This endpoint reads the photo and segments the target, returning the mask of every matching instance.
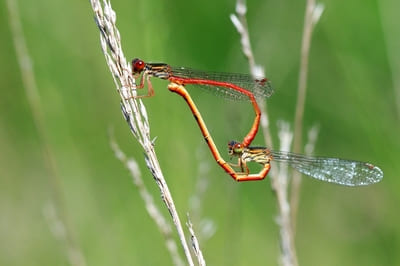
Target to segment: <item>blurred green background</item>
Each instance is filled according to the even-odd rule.
[[[39,137],[22,83],[9,24],[9,15],[4,1],[0,4],[1,19],[0,162],[0,265],[69,265],[65,243],[58,240],[44,214],[60,198],[65,199],[65,215],[88,265],[173,265],[162,237],[154,223],[149,217],[125,167],[116,159],[109,145],[108,128],[113,127],[118,143],[127,154],[137,159],[145,181],[164,214],[168,216],[159,196],[159,191],[145,165],[141,148],[132,137],[120,111],[119,99],[99,45],[99,33],[88,1],[19,0],[18,4],[24,33],[33,65],[41,100],[46,132],[61,181],[57,183],[47,170]],[[303,178],[297,229],[297,252],[300,265],[400,265],[400,163],[400,107],[396,105],[396,87],[399,91],[400,43],[398,17],[399,3],[393,0],[376,1],[368,0],[324,0],[325,10],[314,32],[310,56],[309,78],[304,123],[304,135],[316,123],[320,128],[315,154],[374,162],[383,169],[385,175],[382,183],[367,187],[352,189]],[[276,223],[276,202],[268,179],[261,182],[237,183],[224,173],[213,160],[184,101],[167,90],[167,82],[153,80],[157,97],[144,100],[150,120],[152,137],[157,137],[156,150],[183,222],[188,211],[191,215],[195,230],[200,231],[205,218],[211,222],[215,231],[209,238],[200,233],[202,250],[209,265],[278,265],[279,235]],[[248,65],[241,51],[239,36],[228,18],[235,8],[235,1],[148,0],[144,1],[113,1],[125,54],[128,59],[139,57],[147,61],[160,62],[208,70],[248,73]],[[267,75],[274,83],[275,93],[268,101],[274,142],[277,146],[277,120],[287,120],[292,126],[296,101],[301,39],[305,1],[248,1],[248,23],[257,63],[265,65]],[[254,115],[248,103],[231,102],[192,90],[193,96],[222,152],[228,139],[244,137]],[[253,144],[265,145],[259,135]],[[193,204],[196,195],[200,196],[200,206]],[[205,184],[204,192],[199,193],[199,184]]]

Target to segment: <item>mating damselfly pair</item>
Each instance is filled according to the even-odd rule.
[[[346,186],[362,186],[377,183],[383,178],[383,171],[378,167],[369,163],[335,158],[315,157],[280,151],[274,151],[264,147],[254,147],[250,146],[258,131],[261,114],[256,98],[265,98],[271,96],[273,91],[270,81],[265,78],[253,78],[249,75],[243,74],[222,73],[201,71],[183,67],[173,67],[164,63],[146,63],[139,59],[133,59],[132,64],[132,72],[135,77],[140,77],[140,82],[135,88],[139,89],[144,88],[147,80],[148,94],[134,97],[150,97],[155,94],[149,78],[156,77],[171,81],[167,89],[178,94],[184,98],[195,118],[210,150],[217,163],[233,178],[237,181],[263,180],[270,170],[270,161],[285,162],[298,171],[319,180]],[[238,164],[230,164],[223,159],[216,146],[196,105],[185,88],[186,85],[194,85],[198,87],[213,91],[217,94],[234,100],[247,100],[251,102],[256,115],[252,126],[249,132],[244,138],[242,142],[230,141],[227,146],[229,154],[238,158]],[[261,171],[256,174],[250,174],[247,162],[255,162],[262,165]],[[240,169],[236,172],[233,167]]]

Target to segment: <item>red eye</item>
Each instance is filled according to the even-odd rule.
[[[142,72],[145,66],[144,60],[143,62],[141,59],[136,58],[132,60],[132,72],[134,73],[138,73]]]
[[[241,149],[242,148],[241,143],[236,143],[234,146],[235,149]]]

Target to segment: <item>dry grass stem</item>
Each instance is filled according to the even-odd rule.
[[[68,236],[69,232],[65,226],[65,224],[58,215],[59,211],[54,204],[50,201],[44,205],[43,210],[43,215],[49,227],[51,232],[56,239],[60,242],[65,245],[64,249],[66,250],[67,256],[71,265],[79,265],[83,266],[86,265],[85,260],[81,251],[73,246],[69,244]]]
[[[248,60],[249,64],[250,72],[253,77],[265,76],[264,69],[261,65],[257,65],[252,51],[251,46],[248,30],[247,22],[246,17],[247,8],[244,0],[238,0],[236,4],[236,14],[231,14],[230,19],[240,35],[241,41],[242,51]],[[272,147],[272,141],[269,128],[269,121],[266,103],[265,101],[258,101],[259,106],[262,113],[260,122],[264,137],[266,143],[268,147]]]
[[[110,142],[111,147],[115,154],[115,157],[119,159],[125,166],[129,171],[131,175],[133,183],[138,190],[140,195],[144,202],[147,211],[150,216],[155,222],[165,240],[166,246],[170,254],[174,264],[178,266],[184,265],[184,263],[178,252],[176,243],[173,237],[173,233],[170,225],[160,211],[154,202],[153,198],[147,189],[143,181],[139,167],[136,161],[132,158],[128,158],[120,148],[116,142],[112,134],[111,133]]]
[[[276,196],[278,208],[277,224],[278,224],[280,232],[280,239],[281,253],[280,260],[283,265],[297,265],[297,259],[291,229],[290,212],[290,208],[287,195],[288,193],[287,166],[278,167],[272,167],[270,172],[271,178],[271,185]],[[262,67],[256,64],[251,47],[246,19],[246,11],[247,9],[244,1],[238,0],[237,2],[236,9],[237,15],[231,15],[231,19],[241,37],[242,51],[248,59],[251,72],[253,76],[266,76]],[[269,148],[273,148],[269,125],[269,120],[265,102],[259,102],[260,108],[262,112],[261,121],[261,126],[265,140],[265,142]],[[289,138],[290,132],[288,126],[287,127],[286,134],[281,134],[280,138],[282,147],[290,148],[291,138]]]
[[[52,149],[50,145],[48,134],[46,130],[45,121],[35,75],[33,70],[32,61],[27,47],[16,0],[6,0],[8,10],[10,30],[12,35],[18,63],[21,73],[22,82],[23,84],[36,129],[38,133],[39,141],[45,165],[52,188],[53,198],[56,207],[53,208],[53,217],[58,217],[50,221],[45,215],[45,218],[49,223],[50,230],[54,227],[53,221],[57,221],[59,228],[63,227],[63,233],[59,235],[55,234],[53,235],[65,244],[65,248],[70,265],[82,266],[86,265],[84,257],[78,245],[68,219],[68,215],[65,206],[65,199],[61,185],[61,179]],[[56,231],[52,230],[53,234]]]
[[[317,125],[315,125],[309,129],[307,137],[307,142],[304,149],[305,149],[305,154],[309,156],[311,156],[314,152],[315,145],[318,137],[319,131],[319,126]]]
[[[191,222],[189,215],[187,215],[187,222],[186,224],[190,233],[191,237],[192,249],[197,259],[198,263],[198,265],[203,266],[207,265],[206,264],[198,241]]]
[[[279,213],[277,217],[277,224],[279,225],[280,235],[280,244],[282,253],[280,259],[281,264],[285,266],[294,266],[298,265],[295,245],[292,231],[290,210],[291,210],[288,199],[288,190],[289,192],[288,181],[289,177],[288,170],[288,165],[282,163],[277,170],[277,175],[271,178],[271,182],[273,190],[276,194]],[[283,151],[289,151],[290,149],[293,137],[293,133],[290,129],[290,124],[279,120],[278,125],[279,130],[278,135],[280,142],[279,149]]]
[[[167,208],[171,216],[176,229],[188,263],[190,265],[194,265],[177,211],[171,194],[165,179],[162,173],[154,148],[154,144],[150,137],[150,129],[146,109],[141,100],[137,100],[132,97],[135,91],[130,88],[135,88],[136,84],[131,75],[131,69],[126,60],[122,50],[119,31],[116,26],[116,15],[109,1],[104,0],[101,5],[100,0],[91,0],[91,4],[95,15],[95,20],[100,31],[100,36],[101,46],[111,73],[113,77],[116,88],[120,95],[123,114],[130,127],[131,131],[133,135],[141,145],[144,151],[146,164],[160,190],[161,197]]]
[[[312,34],[314,28],[323,12],[323,6],[320,4],[316,4],[316,0],[307,0],[304,21],[302,41],[301,52],[299,76],[298,91],[294,125],[294,134],[293,151],[300,154],[302,143],[303,119],[306,96],[309,56]],[[291,194],[290,199],[290,203],[292,210],[293,237],[295,235],[297,212],[299,203],[301,179],[301,174],[297,172],[293,172]]]
[[[291,207],[293,203],[289,205],[288,196],[289,189],[288,182],[288,172],[287,165],[283,165],[271,168],[271,184],[276,196],[277,200],[279,214],[277,220],[280,230],[280,244],[282,253],[280,260],[283,265],[298,265],[295,248],[293,227],[292,226],[294,222],[291,213]],[[313,28],[318,21],[323,11],[322,5],[316,5],[314,1],[308,0],[305,20],[301,57],[301,66],[296,111],[295,132],[301,132],[295,136],[296,145],[301,146],[301,134],[305,101],[308,63],[308,57],[311,39],[311,35]],[[246,19],[246,6],[243,0],[237,0],[236,11],[237,15],[231,15],[232,22],[241,36],[242,49],[249,62],[251,72],[253,76],[264,76],[264,72],[262,67],[256,64],[251,48]],[[282,122],[278,124],[280,129],[279,135],[280,143],[280,150],[289,151],[293,136],[288,124]],[[261,126],[267,146],[273,148],[269,127],[269,121],[265,102],[260,102],[259,104],[262,111]],[[310,139],[307,149],[312,151],[314,146],[318,130],[315,129],[310,131],[309,135]],[[299,152],[299,148],[295,148],[295,152]],[[299,187],[294,188],[298,191]]]

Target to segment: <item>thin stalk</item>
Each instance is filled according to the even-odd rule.
[[[67,256],[71,265],[83,266],[86,265],[83,255],[78,245],[72,228],[69,221],[67,211],[65,205],[65,197],[63,191],[61,179],[53,151],[49,141],[48,133],[45,124],[45,119],[43,114],[42,107],[35,75],[33,70],[32,61],[28,50],[24,35],[17,3],[17,0],[7,0],[6,4],[8,9],[9,21],[12,37],[14,44],[17,59],[20,70],[23,85],[32,115],[35,127],[38,134],[40,146],[46,169],[52,186],[53,198],[55,203],[54,214],[57,218],[58,223],[61,223],[64,228],[63,233],[55,236],[65,243]],[[49,226],[52,227],[51,223]]]
[[[188,263],[190,265],[194,265],[188,245],[184,234],[182,225],[170,191],[161,169],[157,156],[154,149],[154,143],[150,137],[150,128],[146,109],[141,100],[137,100],[133,98],[135,91],[131,88],[135,88],[136,84],[131,74],[131,69],[127,62],[122,49],[120,34],[116,25],[116,12],[112,9],[110,1],[102,0],[103,4],[98,0],[90,0],[95,17],[95,21],[100,31],[100,39],[101,45],[106,61],[115,83],[116,89],[120,96],[123,115],[126,120],[135,139],[139,142],[143,149],[146,164],[156,183],[160,190],[161,197],[170,214],[176,229]]]
[[[312,34],[315,25],[318,21],[322,13],[323,9],[321,5],[316,5],[315,0],[307,0],[304,21],[302,41],[300,63],[298,93],[294,123],[294,132],[293,151],[296,153],[301,153],[302,142],[303,120],[306,97],[307,82],[309,58]],[[290,202],[292,216],[293,236],[295,236],[297,213],[299,203],[301,180],[301,174],[297,172],[293,172],[291,193]]]

